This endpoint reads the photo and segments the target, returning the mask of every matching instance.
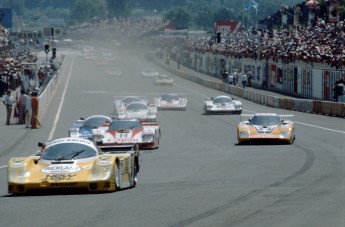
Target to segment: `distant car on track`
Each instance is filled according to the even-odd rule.
[[[8,192],[13,194],[26,193],[31,191],[46,190],[54,190],[69,189],[73,191],[76,189],[85,189],[92,192],[99,191],[114,191],[126,188],[135,187],[137,180],[137,175],[140,165],[138,145],[134,145],[123,147],[110,147],[102,151],[92,141],[80,138],[74,138],[68,137],[54,140],[45,144],[40,144],[41,150],[34,155],[27,157],[17,157],[9,159],[8,168]]]
[[[120,69],[116,68],[110,68],[108,71],[108,75],[111,76],[117,77],[121,77],[123,73]]]
[[[157,107],[157,109],[162,109],[162,110],[166,109],[181,110],[186,110],[187,106],[187,99],[186,97],[179,94],[172,93],[168,93],[155,98],[154,97],[154,102]]]
[[[148,101],[142,98],[136,97],[138,96],[127,96],[125,97],[116,97],[114,101],[114,112],[115,118],[119,113],[121,114],[123,113],[129,104],[136,102],[141,102],[147,104],[148,102]]]
[[[203,104],[203,110],[204,114],[215,114],[220,113],[218,114],[224,113],[233,114],[231,113],[240,114],[242,113],[242,105],[241,101],[237,100],[228,96],[223,95],[212,98],[210,99],[212,100],[205,100]]]
[[[274,113],[257,113],[252,115],[248,114],[242,114],[240,122],[237,126],[238,145],[246,141],[267,141],[271,140],[280,141],[284,141],[290,144],[294,143],[295,137],[295,128],[293,120],[294,115],[278,115]],[[247,118],[246,120],[243,118]]]
[[[164,75],[166,74],[163,74],[156,76],[152,79],[154,80],[154,85],[168,85],[172,86],[174,81],[173,77],[172,76]]]
[[[159,75],[159,74],[156,70],[152,69],[144,69],[142,72],[142,76],[148,78],[154,77]]]
[[[116,118],[121,119],[129,119],[133,118],[137,119],[141,121],[154,121],[157,117],[157,107],[153,104],[149,104],[142,102],[134,102],[129,104],[128,104],[125,109],[124,108],[122,112],[120,111],[117,112]]]

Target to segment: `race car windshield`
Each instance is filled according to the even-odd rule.
[[[59,143],[61,144],[56,144],[48,147],[41,155],[41,159],[46,160],[73,160],[86,158],[91,157],[97,156],[97,152],[92,148],[86,145],[78,143]]]
[[[218,97],[214,99],[213,102],[213,103],[218,104],[227,103],[232,102],[232,99],[228,97]]]
[[[163,95],[161,99],[167,101],[178,101],[179,99],[180,98],[176,95],[172,94],[166,94],[168,95]]]
[[[107,120],[108,122],[108,119],[103,117],[98,117],[96,118],[92,118],[88,119],[84,122],[83,127],[88,127],[93,128],[103,125]]]
[[[114,121],[110,124],[109,129],[110,130],[117,130],[115,131],[122,130],[130,130],[137,129],[141,128],[141,125],[139,121],[124,121],[120,120],[122,121]]]
[[[125,98],[121,101],[122,103],[127,105],[128,104],[134,102],[140,102],[141,100],[137,97],[129,97]]]
[[[146,105],[142,103],[131,103],[133,104],[129,104],[127,107],[127,111],[137,112],[140,111],[146,110],[148,109]]]
[[[256,125],[269,126],[278,125],[282,123],[281,119],[277,116],[255,116],[249,121],[251,125]]]

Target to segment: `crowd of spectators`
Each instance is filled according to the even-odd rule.
[[[96,34],[116,34],[127,37],[136,38],[151,32],[156,32],[161,30],[166,24],[160,17],[148,17],[146,18],[119,18],[107,19],[103,20],[95,18],[92,21],[70,26],[66,29],[66,34],[70,35],[77,34],[75,35]]]
[[[255,35],[247,31],[235,34],[229,37],[223,37],[221,42],[217,44],[216,39],[207,37],[203,38],[171,38],[160,41],[161,45],[169,48],[176,47],[182,50],[185,50],[202,53],[210,53],[237,58],[251,58],[257,60],[262,60],[281,61],[285,63],[293,63],[297,61],[301,61],[310,64],[318,63],[323,64],[327,64],[333,67],[339,68],[345,65],[345,22],[341,21],[337,23],[326,23],[320,19],[315,26],[298,27],[291,30],[285,29],[279,30],[255,31]]]

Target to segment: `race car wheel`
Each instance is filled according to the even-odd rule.
[[[116,189],[115,189],[116,191],[120,189],[120,175],[119,162],[120,161],[116,160],[115,168],[114,169],[115,181]]]
[[[206,106],[204,106],[204,115],[207,115],[208,113],[207,108],[206,110]]]

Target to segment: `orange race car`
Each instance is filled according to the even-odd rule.
[[[253,115],[245,114],[241,114],[241,120],[237,126],[237,131],[238,145],[246,141],[280,141],[286,142],[290,144],[294,143],[295,137],[295,127],[293,121],[291,120],[295,115],[278,115],[274,113],[257,113]]]

